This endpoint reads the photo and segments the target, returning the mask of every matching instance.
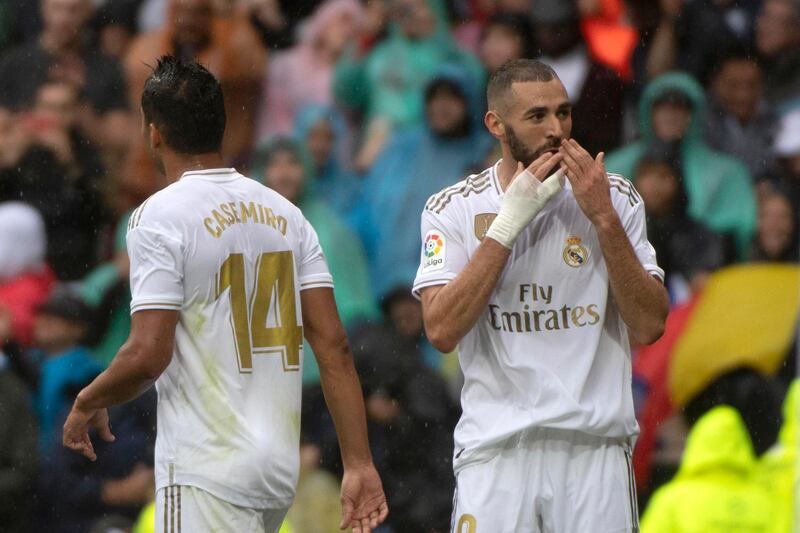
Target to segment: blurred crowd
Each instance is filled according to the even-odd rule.
[[[61,448],[61,426],[76,392],[107,365],[128,335],[130,298],[125,233],[129,211],[164,185],[143,140],[139,98],[152,65],[164,53],[195,59],[209,68],[223,84],[228,122],[222,154],[231,166],[274,189],[299,206],[316,229],[336,283],[335,297],[350,337],[365,394],[371,446],[392,509],[385,532],[443,532],[449,529],[452,492],[452,431],[459,414],[460,375],[455,354],[438,354],[425,339],[420,305],[408,292],[420,261],[419,217],[428,196],[496,162],[500,149],[483,126],[486,78],[509,59],[535,57],[555,67],[573,105],[573,136],[593,154],[605,151],[607,169],[634,182],[646,205],[648,234],[664,270],[676,317],[663,342],[633,355],[647,386],[636,389],[637,410],[645,420],[661,404],[656,424],[643,424],[646,455],[637,471],[644,531],[789,531],[797,438],[795,421],[798,394],[786,395],[796,368],[794,330],[770,354],[774,365],[745,364],[715,349],[701,357],[727,361],[681,401],[654,402],[667,381],[664,359],[679,336],[677,329],[721,273],[754,262],[761,268],[796,268],[800,203],[800,0],[7,0],[0,4],[0,523],[3,532],[153,531],[147,506],[153,497],[154,391],[111,412],[115,444],[95,443],[99,461],[91,464]],[[306,347],[300,481],[297,502],[282,530],[298,533],[336,531],[340,466],[332,423],[325,410],[316,366]],[[796,296],[786,305],[793,326],[798,312]]]

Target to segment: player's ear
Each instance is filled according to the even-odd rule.
[[[160,133],[154,124],[150,123],[148,126],[148,135],[151,147],[155,149],[160,146],[162,142],[162,138]]]
[[[496,139],[500,140],[504,138],[505,134],[505,127],[503,122],[500,118],[496,111],[490,110],[485,114],[484,123],[487,129]]]

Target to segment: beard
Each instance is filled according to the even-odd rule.
[[[556,139],[543,145],[538,149],[534,150],[527,146],[516,134],[512,127],[507,123],[505,124],[506,132],[506,138],[512,157],[517,161],[522,163],[527,168],[534,161],[544,153],[553,149],[558,149],[561,143],[561,139]]]

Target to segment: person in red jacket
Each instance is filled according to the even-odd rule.
[[[46,245],[46,237],[43,219],[37,210],[23,202],[2,202],[0,206],[0,313],[10,316],[13,339],[27,347],[31,342],[35,311],[48,297],[56,281],[55,275],[45,261]]]

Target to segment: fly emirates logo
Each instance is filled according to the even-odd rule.
[[[582,305],[556,307],[551,304],[553,297],[553,289],[552,285],[545,286],[534,283],[519,285],[519,299],[520,305],[514,310],[506,310],[495,304],[489,304],[489,323],[494,330],[514,333],[529,332],[554,331],[594,326],[601,322],[600,310],[598,305],[593,303]],[[545,307],[541,309],[543,303]]]

